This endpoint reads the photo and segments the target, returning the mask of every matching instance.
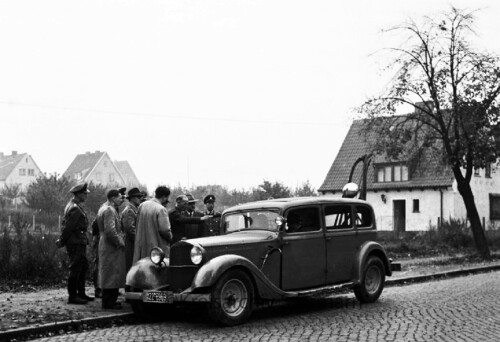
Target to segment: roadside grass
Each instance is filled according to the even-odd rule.
[[[382,231],[378,231],[378,240],[384,247],[390,256],[400,259],[418,258],[442,256],[466,256],[471,259],[479,259],[474,243],[471,231],[466,221],[457,220],[445,221],[441,227],[432,227],[426,231],[408,231],[404,232]],[[500,250],[500,229],[489,229],[485,231],[490,250],[495,251]]]

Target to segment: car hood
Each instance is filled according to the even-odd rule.
[[[224,235],[208,237],[192,239],[186,241],[186,242],[199,245],[205,248],[214,246],[226,246],[230,245],[243,244],[273,240],[277,238],[277,232],[273,232],[266,230],[248,230],[244,231],[236,232]]]

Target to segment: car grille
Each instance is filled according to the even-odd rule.
[[[171,248],[170,253],[170,265],[174,266],[185,265],[194,265],[191,261],[190,253],[192,246],[193,245],[187,244],[183,244],[181,241],[180,243],[175,245]]]

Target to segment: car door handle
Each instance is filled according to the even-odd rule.
[[[333,239],[331,237],[327,237],[326,240],[329,241]]]

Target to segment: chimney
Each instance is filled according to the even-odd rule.
[[[414,103],[415,110],[414,113],[416,114],[428,112],[434,112],[434,102],[432,101],[426,101],[422,102],[418,102]]]
[[[17,156],[17,151],[12,151],[12,156]]]

